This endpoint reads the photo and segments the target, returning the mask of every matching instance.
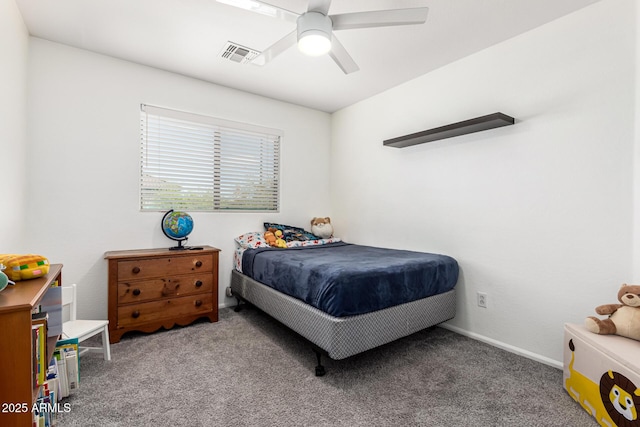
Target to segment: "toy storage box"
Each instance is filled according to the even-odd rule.
[[[565,324],[564,333],[564,362],[563,385],[571,397],[575,400],[603,426],[630,427],[640,427],[640,341],[613,335],[600,335],[592,333],[583,326],[575,324]]]

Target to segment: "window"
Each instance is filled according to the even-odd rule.
[[[141,105],[141,148],[140,207],[142,211],[162,211],[171,209],[197,211],[279,211],[279,166],[281,131],[262,127],[146,105]]]

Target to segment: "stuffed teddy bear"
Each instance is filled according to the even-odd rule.
[[[597,334],[614,334],[638,340],[640,340],[640,285],[633,285],[623,284],[618,292],[618,299],[622,304],[607,304],[596,307],[595,312],[601,315],[609,315],[609,318],[602,320],[592,316],[585,319],[585,325],[588,330]]]
[[[265,232],[264,237],[265,239],[270,246],[280,248],[285,248],[287,247],[286,243],[284,239],[282,239],[283,234],[281,230],[278,230],[274,228],[270,228]]]
[[[323,239],[329,238],[333,236],[333,228],[330,221],[330,217],[318,218],[314,217],[311,221],[311,230],[313,234]]]

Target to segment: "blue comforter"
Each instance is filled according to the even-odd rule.
[[[265,248],[245,250],[242,260],[243,273],[257,281],[305,302],[335,317],[343,317],[366,313],[446,292],[454,288],[458,278],[458,263],[450,256],[402,250],[396,250],[341,243],[280,249]]]

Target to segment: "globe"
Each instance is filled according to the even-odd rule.
[[[179,211],[169,210],[163,217],[161,224],[163,233],[169,238],[178,242],[178,246],[169,249],[186,249],[181,243],[187,240],[187,236],[192,232],[194,224],[192,218],[188,213]]]

